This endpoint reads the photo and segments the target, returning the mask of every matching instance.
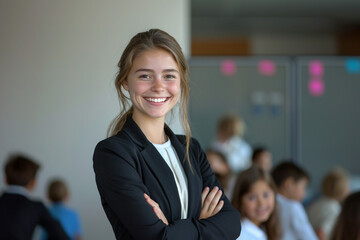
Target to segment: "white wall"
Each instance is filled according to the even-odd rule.
[[[108,0],[104,1],[82,0],[75,1],[19,0],[0,0],[0,160],[2,166],[7,155],[12,152],[21,151],[37,159],[42,165],[34,195],[43,198],[46,181],[50,178],[56,176],[65,178],[69,184],[72,195],[69,205],[79,210],[83,225],[85,239],[114,239],[114,235],[101,206],[100,199],[96,188],[92,166],[92,155],[96,143],[104,138],[109,122],[120,111],[113,82],[117,70],[116,65],[125,46],[134,34],[154,27],[163,29],[175,37],[183,48],[185,55],[189,56],[190,11],[188,0],[131,0],[123,1]],[[1,170],[0,179],[5,178]],[[175,122],[175,129],[181,129]],[[5,186],[1,180],[0,189]]]

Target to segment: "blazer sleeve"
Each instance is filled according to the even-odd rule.
[[[235,239],[239,237],[241,229],[240,218],[240,214],[232,205],[225,195],[224,193],[220,199],[224,201],[224,205],[220,212],[210,218],[199,220],[201,228],[200,228],[202,239]],[[218,186],[224,192],[211,169],[205,154],[197,140],[192,139],[192,150],[195,156],[200,168],[201,175],[203,180],[204,189],[207,185],[211,189],[216,186]]]
[[[98,144],[94,153],[93,163],[96,179],[97,186],[102,199],[102,203],[117,238],[126,239],[147,239],[151,240],[166,239],[176,240],[191,239],[220,239],[214,236],[206,237],[211,235],[206,234],[206,228],[220,228],[215,224],[222,219],[216,221],[202,222],[196,219],[180,219],[172,222],[167,226],[156,216],[151,207],[145,200],[143,194],[146,193],[151,196],[141,178],[141,170],[135,158],[136,154],[135,148],[129,147],[129,143],[125,143],[121,144],[109,141],[103,141]],[[227,228],[213,232],[224,232],[224,236],[228,236]],[[219,238],[222,239],[236,239],[237,235],[232,238]]]

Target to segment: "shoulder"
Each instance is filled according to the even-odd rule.
[[[65,205],[63,205],[62,204],[61,209],[65,215],[66,214],[69,218],[76,218],[77,216],[77,212],[73,209]]]
[[[201,148],[199,141],[196,138],[192,137],[190,139],[190,148],[193,149],[200,149],[198,148],[202,149]],[[177,134],[175,135],[178,140],[182,145],[186,146],[186,137],[185,135],[181,135]]]
[[[290,199],[289,199],[285,197],[280,194],[276,194],[278,195],[276,196],[278,204],[282,207],[280,208],[286,208],[287,210],[291,210],[301,208],[302,205],[297,201]]]
[[[132,139],[123,132],[119,132],[118,134],[105,139],[101,141],[96,145],[93,157],[95,161],[100,155],[103,159],[105,153],[105,155],[117,155],[125,157],[125,158],[130,156],[128,155],[131,155],[136,154],[135,153],[139,147]]]
[[[260,240],[266,240],[266,235],[264,231],[251,222],[246,218],[244,218],[241,222],[242,229],[241,231],[240,238],[238,239],[243,240],[253,239]]]

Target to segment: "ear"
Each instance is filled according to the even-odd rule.
[[[35,178],[33,178],[28,184],[26,187],[27,190],[31,191],[35,188],[36,182]]]
[[[127,92],[129,90],[128,83],[127,79],[126,79],[122,82],[122,86]]]

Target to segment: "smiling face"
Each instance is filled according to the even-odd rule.
[[[129,92],[131,101],[134,107],[133,118],[136,121],[141,121],[155,119],[160,119],[164,122],[166,115],[175,105],[178,102],[180,94],[180,76],[178,66],[171,54],[164,50],[160,49],[155,49],[151,50],[147,50],[138,55],[134,60],[130,71],[126,79],[123,83],[123,88]]]
[[[242,202],[241,206],[243,215],[256,225],[259,226],[263,223],[268,220],[275,207],[275,196],[274,192],[267,183],[263,180],[257,180],[251,187],[249,192],[243,196],[241,200]]]

